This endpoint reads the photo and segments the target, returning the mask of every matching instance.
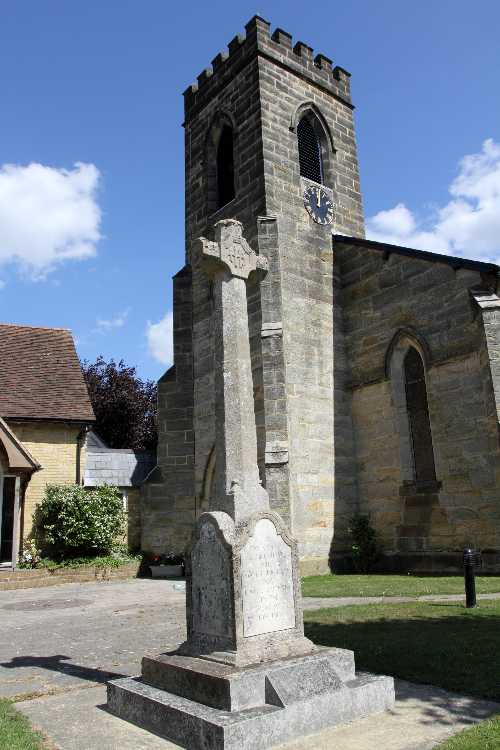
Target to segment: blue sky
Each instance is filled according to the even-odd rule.
[[[182,266],[184,257],[183,130],[182,92],[256,12],[351,71],[362,184],[369,236],[484,259],[500,260],[500,55],[498,37],[500,6],[497,0],[422,0],[418,3],[401,0],[302,3],[277,1],[253,3],[207,2],[171,3],[166,0],[0,0],[0,321],[71,328],[81,357],[94,359],[99,353],[137,366],[140,376],[157,379],[168,366],[161,342],[167,325],[147,329],[163,320],[171,308],[171,276]]]

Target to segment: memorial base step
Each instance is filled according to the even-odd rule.
[[[354,672],[353,652],[340,649],[319,649],[312,655],[261,664],[240,670],[205,660],[169,654],[144,659],[142,677],[116,679],[108,684],[108,709],[114,714],[190,750],[260,750],[391,708],[394,704],[394,685],[393,678]]]

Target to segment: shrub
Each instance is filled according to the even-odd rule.
[[[57,559],[66,557],[91,556],[109,553],[121,540],[125,526],[125,517],[121,495],[116,487],[104,486],[89,490],[77,485],[47,485],[45,495],[35,514],[35,524],[40,545],[44,552]]]
[[[357,514],[351,518],[349,530],[352,540],[352,544],[351,548],[355,567],[358,572],[365,573],[369,572],[379,557],[380,553],[380,547],[375,529],[371,525],[369,515]]]

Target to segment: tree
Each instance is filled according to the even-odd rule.
[[[122,359],[117,364],[112,358],[108,363],[100,355],[93,364],[84,359],[81,365],[96,418],[95,431],[112,448],[131,448],[136,450],[155,449],[157,442],[156,414],[157,410],[157,387],[153,381],[143,381],[137,375],[135,367],[127,367]]]

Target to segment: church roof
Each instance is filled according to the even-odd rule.
[[[394,253],[432,262],[446,263],[456,269],[463,268],[473,270],[484,273],[499,275],[500,267],[496,264],[459,257],[405,247],[356,237],[352,237],[341,235],[333,235],[333,241],[339,243],[350,246],[363,247],[388,254]]]
[[[94,422],[95,418],[71,333],[68,329],[43,328],[10,324],[0,324],[0,417],[7,418],[58,420],[84,422]]]

